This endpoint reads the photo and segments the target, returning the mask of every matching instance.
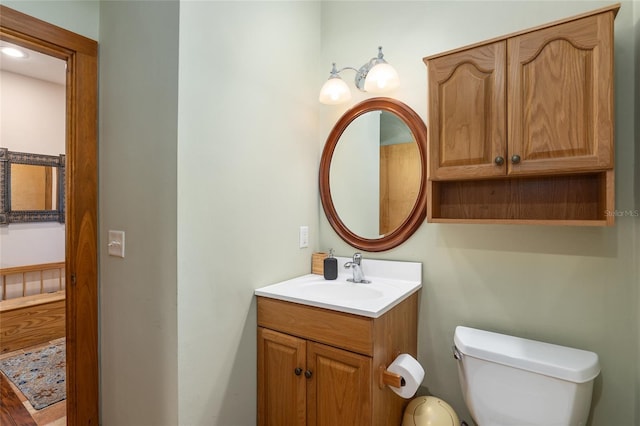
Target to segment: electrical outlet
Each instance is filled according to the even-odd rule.
[[[299,233],[299,247],[302,248],[307,248],[309,245],[309,227],[307,226],[300,226]]]
[[[125,256],[125,235],[124,231],[118,231],[108,230],[108,255],[112,256],[124,258]]]

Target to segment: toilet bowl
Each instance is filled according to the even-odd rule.
[[[478,426],[576,426],[585,425],[588,418],[594,380],[600,372],[598,356],[592,352],[470,328],[457,326],[454,336],[454,355],[457,359],[460,383],[466,405]]]

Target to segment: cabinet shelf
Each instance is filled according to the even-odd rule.
[[[486,223],[603,226],[614,225],[613,215],[607,213],[614,210],[613,189],[614,171],[557,176],[448,181],[429,181],[430,202],[427,220],[438,223]]]

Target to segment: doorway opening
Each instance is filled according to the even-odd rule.
[[[65,301],[66,409],[66,423],[70,425],[99,425],[98,324],[98,297],[97,274],[98,266],[97,231],[97,45],[95,41],[0,5],[0,40],[61,60],[66,65],[65,88],[65,208],[64,221],[65,257],[64,261]]]

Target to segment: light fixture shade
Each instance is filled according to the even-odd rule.
[[[383,93],[394,89],[399,86],[399,77],[397,71],[389,64],[383,61],[375,65],[367,74],[364,84],[364,89],[366,92],[377,93]]]
[[[335,76],[328,79],[322,87],[319,96],[319,101],[324,104],[331,105],[339,104],[347,101],[351,99],[351,93],[346,83],[339,77]]]

